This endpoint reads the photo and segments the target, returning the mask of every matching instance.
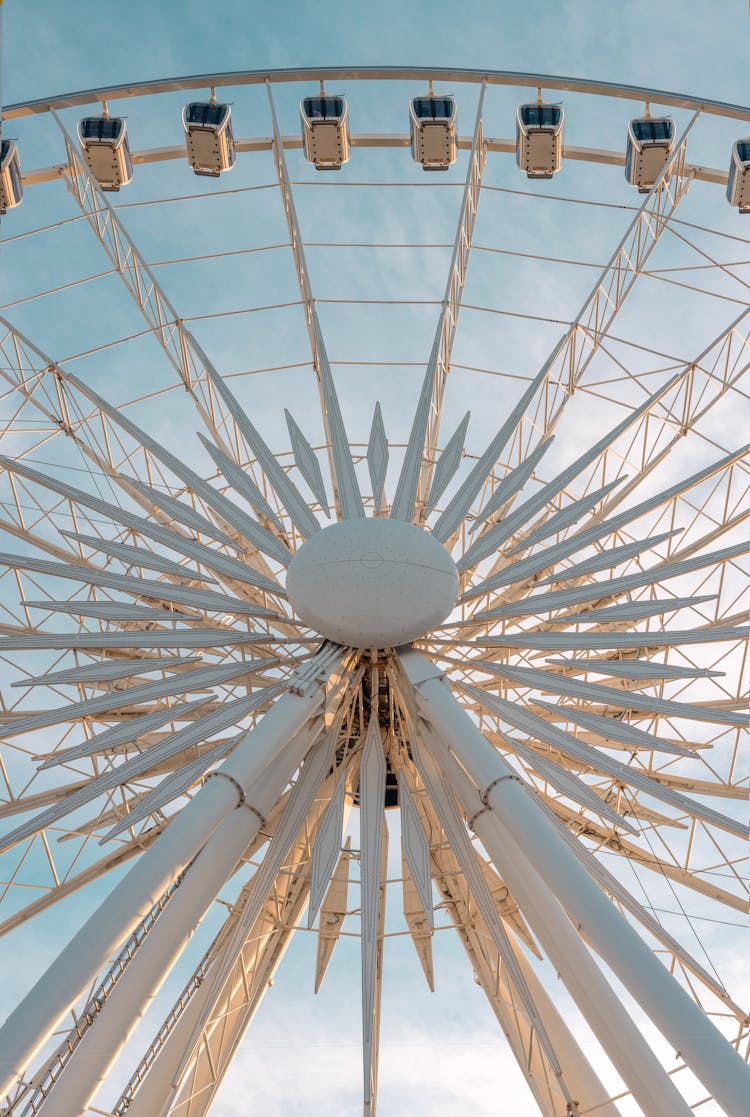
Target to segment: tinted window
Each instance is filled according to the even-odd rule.
[[[448,98],[436,98],[417,98],[412,101],[414,112],[418,119],[449,119],[453,112],[453,101]]]
[[[81,134],[84,139],[115,141],[119,138],[123,130],[123,123],[121,119],[113,118],[98,117],[83,119],[80,124]]]
[[[674,134],[674,126],[672,122],[667,120],[636,120],[632,122],[633,133],[639,142],[648,141],[664,142],[672,139]]]
[[[523,124],[528,127],[557,127],[561,119],[561,110],[559,106],[555,105],[545,105],[533,104],[521,106],[521,119]]]
[[[750,140],[745,141],[739,141],[736,146],[737,155],[740,161],[745,162],[750,161]]]
[[[311,120],[320,119],[342,118],[344,109],[344,102],[343,98],[335,97],[319,97],[317,98],[305,98],[303,101],[303,111],[306,117]]]
[[[222,124],[228,113],[228,106],[223,104],[201,103],[192,103],[187,106],[186,119],[188,124],[193,124],[217,127]]]
[[[19,202],[23,195],[23,187],[18,159],[17,157],[10,163],[10,178],[14,196]]]

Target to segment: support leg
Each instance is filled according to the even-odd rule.
[[[484,811],[477,791],[450,752],[434,734],[429,737],[431,746],[467,817],[478,815],[474,824],[476,832],[489,853],[540,943],[607,1054],[647,1117],[688,1117],[690,1110],[614,992],[560,905],[513,840],[509,831],[491,811]]]
[[[518,995],[498,952],[492,949],[491,935],[477,911],[465,878],[461,872],[454,853],[446,842],[432,802],[425,794],[414,794],[414,802],[431,840],[431,859],[435,884],[442,898],[445,909],[453,920],[474,971],[542,1114],[553,1117],[561,1112],[560,1094],[555,1073],[540,1045],[534,1042],[534,1029],[524,1015],[514,1010]],[[540,1019],[564,1070],[567,1083],[581,1113],[590,1113],[600,1117],[619,1117],[619,1112],[576,1040],[517,943],[515,935],[509,934],[509,942]]]
[[[0,1028],[0,1097],[6,1093],[80,993],[111,958],[120,943],[151,908],[167,887],[195,856],[222,820],[244,799],[244,789],[257,778],[281,748],[317,710],[324,698],[324,685],[318,684],[284,695],[245,738],[220,770],[224,778],[212,778],[171,823],[84,925]],[[342,656],[329,658],[320,666],[326,677],[342,672]]]
[[[220,967],[225,953],[231,950],[233,929],[254,901],[257,873],[242,889],[226,922],[166,1018],[113,1109],[113,1117],[163,1117],[168,1112],[199,1117],[208,1111],[234,1054],[268,988],[304,910],[310,891],[312,851],[336,778],[333,774],[325,783],[298,836],[286,868],[276,880],[237,957],[234,967],[218,995],[209,979],[213,968]],[[270,818],[266,826],[274,828]]]
[[[582,927],[586,937],[730,1117],[744,1117],[750,1092],[750,1068],[617,910],[561,840],[515,772],[482,735],[439,676],[439,670],[417,653],[407,650],[400,658],[405,675],[416,688],[419,711],[435,728],[483,793],[489,809],[497,813],[544,882],[560,899],[573,920]]]
[[[360,769],[361,923],[362,1021],[363,1047],[363,1117],[375,1117],[377,1098],[377,1070],[378,1066],[383,938],[385,903],[385,868],[387,864],[387,834],[383,807],[386,781],[386,762],[376,713],[371,713]]]
[[[217,829],[191,865],[183,887],[178,890],[129,965],[124,979],[115,985],[61,1076],[55,1083],[43,1106],[44,1117],[79,1117],[96,1093],[134,1028],[149,1008],[157,992],[186,945],[204,913],[235,868],[260,828],[261,818],[270,812],[322,726],[322,717],[305,727],[263,774],[247,795],[254,809],[234,810]]]

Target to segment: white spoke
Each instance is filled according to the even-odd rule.
[[[292,247],[299,286],[305,311],[307,327],[320,394],[322,420],[328,446],[335,506],[341,519],[356,518],[364,515],[359,488],[350,454],[348,441],[334,385],[325,345],[312,295],[302,239],[287,168],[284,147],[279,130],[270,83],[266,87],[274,132],[273,149],[283,204]]]
[[[410,522],[418,511],[420,519],[424,519],[427,494],[431,488],[434,456],[436,452],[446,385],[450,369],[452,352],[463,295],[486,158],[483,134],[483,110],[486,86],[483,82],[480,94],[471,149],[469,154],[465,187],[454,243],[445,293],[432,347],[391,510],[392,517]],[[420,494],[419,509],[416,501]]]

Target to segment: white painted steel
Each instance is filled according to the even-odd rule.
[[[340,856],[342,846],[345,804],[346,780],[343,774],[339,780],[333,795],[320,824],[313,849],[312,863],[310,873],[310,893],[307,922],[308,929],[312,928]]]
[[[380,512],[383,504],[384,494],[384,487],[389,458],[389,451],[382,414],[379,402],[377,402],[374,409],[370,435],[368,442],[367,455],[368,469],[372,486],[376,510]]]
[[[466,881],[472,899],[481,914],[492,942],[503,962],[521,1009],[555,1075],[559,1087],[568,1103],[573,1101],[565,1080],[564,1073],[514,956],[508,932],[492,896],[488,882],[465,828],[459,811],[444,774],[433,752],[424,746],[420,729],[412,718],[410,722],[410,743],[416,767],[424,783],[456,860]]]
[[[442,833],[432,803],[420,795],[420,813],[433,839],[431,850],[435,886],[455,927],[478,982],[483,990],[517,1061],[518,1065],[543,1117],[559,1117],[560,1099],[555,1072],[536,1039],[533,1028],[517,1010],[517,996],[500,955],[488,950],[489,930],[476,909],[465,881],[457,875],[457,861],[449,845],[442,840]],[[517,935],[532,953],[536,953],[536,946],[511,897],[495,871],[482,857],[479,861],[500,912],[512,931],[509,940],[514,956],[518,961],[521,975],[532,979],[528,984],[545,1027],[548,1021],[557,1036],[565,1026],[545,995],[538,1002],[534,993],[534,975],[515,939]],[[567,1040],[560,1045],[553,1041],[554,1049],[567,1057],[565,1066],[576,1065],[576,1074],[569,1080],[576,1097],[608,1096],[601,1086],[596,1088],[596,1077],[588,1066],[586,1057],[568,1031]],[[586,1080],[588,1070],[594,1078],[590,1089],[582,1085],[578,1073]]]
[[[348,838],[345,846],[341,853],[323,902],[320,912],[315,972],[314,991],[318,992],[340,936],[348,909],[350,846],[351,842]]]
[[[416,501],[419,513],[416,521],[423,524],[439,434],[445,390],[450,369],[452,352],[464,291],[486,160],[483,126],[483,111],[487,84],[482,83],[478,101],[471,149],[468,160],[462,202],[454,240],[446,287],[432,348],[414,417],[391,510],[391,517],[411,522],[414,518]]]
[[[198,1105],[197,1117],[208,1111],[216,1089],[282,958],[305,904],[308,888],[304,873],[299,874],[281,874],[275,883],[264,908],[235,961],[235,968],[217,998],[213,981],[205,979],[231,950],[229,939],[237,913],[245,912],[255,889],[255,876],[244,886],[230,915],[181,993],[113,1109],[116,1117],[127,1112],[129,1117],[160,1117],[179,1096],[178,1107],[193,1093],[191,1107]],[[276,825],[283,819],[283,808],[280,804],[267,819],[263,832],[267,836],[276,833]],[[303,863],[309,855],[310,836],[301,836],[290,858],[295,862],[300,851]],[[210,1089],[205,1077],[194,1081],[195,1067],[201,1054],[211,1069]],[[201,1036],[191,1055],[187,1056],[197,1034]],[[223,1007],[231,1001],[231,1014]],[[193,1095],[200,1090],[199,1101]],[[292,899],[291,911],[286,905]]]
[[[287,594],[297,613],[309,626],[335,642],[355,647],[390,647],[412,641],[443,622],[453,608],[458,591],[458,579],[455,564],[446,550],[433,537],[410,523],[384,518],[367,518],[341,522],[327,527],[305,543],[293,556],[287,575]]]
[[[479,794],[446,745],[441,743],[438,734],[430,733],[429,742],[467,817],[474,819],[473,827],[529,922],[532,930],[604,1049],[645,1113],[661,1117],[687,1117],[692,1112],[660,1064],[601,971],[555,896],[539,876],[495,812],[487,810]],[[578,1098],[584,1112],[590,1103],[588,1098]]]
[[[573,145],[566,145],[563,150],[565,160],[620,167],[625,165],[624,152]],[[351,134],[351,144],[352,148],[385,148],[402,149],[409,147],[409,136],[398,134]],[[134,165],[144,165],[185,159],[185,147],[165,146],[134,152],[132,157]],[[66,164],[60,164],[28,170],[21,176],[26,187],[46,182],[57,181],[66,173]],[[695,180],[726,186],[728,177],[726,169],[688,163],[685,170]],[[251,153],[273,150],[273,140],[269,137],[239,139],[236,144],[236,152]],[[486,152],[510,154],[516,150],[514,140],[490,136],[486,141]],[[298,136],[283,136],[281,142],[285,151],[299,150],[303,143]],[[457,149],[469,150],[473,144],[471,136],[457,137]]]
[[[480,788],[485,790],[487,805],[500,816],[544,882],[557,895],[594,948],[640,1004],[694,1072],[728,1113],[740,1117],[750,1092],[750,1069],[634,930],[617,911],[581,865],[562,844],[529,793],[523,789],[511,767],[487,741],[453,697],[437,668],[411,650],[400,656],[405,672],[417,690],[421,712],[444,739]]]
[[[330,518],[329,508],[323,479],[320,467],[316,454],[289,411],[285,409],[284,413],[286,419],[296,465],[325,514]]]
[[[536,1005],[541,1019],[564,1068],[567,1079],[581,1110],[585,1112],[587,1107],[598,1117],[621,1117],[616,1103],[610,1100],[610,1093],[604,1086],[588,1060],[571,1029],[557,1008],[522,950],[512,937],[511,943],[522,973]]]
[[[361,937],[363,1085],[363,1110],[365,1117],[374,1117],[377,1093],[377,1076],[382,970],[382,933],[385,910],[385,870],[387,862],[387,831],[384,814],[384,798],[386,782],[386,763],[377,716],[371,715],[364,743],[360,771],[360,797]]]
[[[281,746],[313,715],[324,699],[321,685],[305,692],[285,694],[238,746],[220,770],[225,778],[210,779],[77,933],[21,1003],[14,1009],[0,1030],[0,1095],[7,1091],[80,992],[116,950],[119,943],[148,912],[170,882],[185,867],[229,812],[237,806],[242,792],[275,759]],[[342,659],[323,668],[327,678],[342,668]]]
[[[285,149],[280,132],[270,82],[266,86],[273,130],[272,146],[284,211],[292,249],[300,294],[304,305],[306,322],[321,405],[321,415],[327,446],[334,502],[338,515],[347,518],[364,516],[364,511],[355,470],[348,448],[348,442],[328,359],[326,347],[313,300],[303,242],[286,161]]]
[[[467,412],[445,445],[437,460],[434,468],[426,510],[428,515],[433,511],[437,503],[458,469],[464,452],[464,445],[470,416]]]
[[[285,787],[323,727],[322,719],[318,718],[300,731],[288,744],[280,745],[278,753],[259,777],[246,787],[247,801],[254,809],[244,807],[231,811],[210,837],[188,869],[184,887],[178,888],[129,965],[126,978],[115,985],[44,1105],[44,1117],[78,1117],[86,1108],[132,1031],[148,1010],[159,988],[183,950],[204,913],[235,868],[260,828],[263,817],[270,813]]]
[[[229,556],[220,553],[181,534],[181,530],[174,527],[167,528],[158,523],[113,505],[108,502],[32,469],[22,462],[0,457],[0,463],[9,470],[39,484],[48,490],[71,499],[83,506],[99,512],[149,538],[153,538],[176,551],[207,562],[213,570],[218,562],[218,569],[270,591],[276,588],[273,581],[246,565],[239,564]],[[266,552],[283,564],[289,562],[289,552],[276,538],[253,522],[238,509],[237,514],[243,516],[241,531],[261,550]],[[226,562],[237,564],[227,568]]]
[[[404,779],[399,779],[399,802],[401,817],[401,836],[403,857],[409,868],[414,886],[431,932],[434,926],[429,844],[421,824],[408,784]]]
[[[486,80],[488,85],[513,86],[580,93],[624,99],[641,103],[650,102],[677,108],[698,109],[709,114],[750,121],[750,108],[709,98],[698,98],[686,94],[611,82],[599,82],[541,73],[442,67],[403,67],[362,66],[358,67],[300,68],[282,68],[271,70],[220,72],[102,87],[16,103],[3,107],[4,120],[98,102],[160,93],[236,85],[256,85],[295,82],[315,83],[319,82],[338,83],[347,81],[412,80],[425,82],[431,79],[447,86],[457,83],[478,83]]]

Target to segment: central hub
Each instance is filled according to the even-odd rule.
[[[361,648],[384,648],[408,643],[422,636],[445,620],[455,605],[458,592],[458,575],[455,563],[439,541],[414,525],[390,518],[363,518],[335,523],[309,538],[293,557],[288,568],[286,585],[289,599],[300,618],[320,634],[340,644]]]

